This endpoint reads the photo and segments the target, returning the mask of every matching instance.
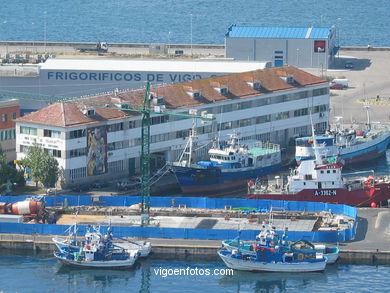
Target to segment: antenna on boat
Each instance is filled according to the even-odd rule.
[[[366,110],[367,118],[367,127],[369,131],[371,129],[371,125],[369,113],[369,109],[370,107],[369,102],[365,94],[365,82],[363,85],[363,97],[365,101],[363,106]]]
[[[318,149],[318,145],[315,137],[315,133],[313,121],[312,116],[310,111],[310,118],[312,134],[313,146],[315,157],[315,163],[317,164],[321,164],[322,162],[320,154]]]

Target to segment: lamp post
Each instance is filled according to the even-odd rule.
[[[46,48],[47,32],[47,18],[46,20],[47,11],[44,11],[44,52],[46,55]]]
[[[337,22],[336,31],[337,35],[338,51],[338,55],[337,57],[339,58],[340,45],[340,24],[339,24],[342,19],[343,18],[337,18]]]
[[[191,12],[190,17],[190,36],[191,52],[191,57],[193,54],[193,25],[192,16],[193,16]]]
[[[170,46],[171,48],[170,43],[170,37],[171,33],[169,30],[168,35],[168,50],[167,54],[168,52],[168,57],[170,57]]]
[[[297,48],[296,51],[296,66],[299,67],[299,48]]]

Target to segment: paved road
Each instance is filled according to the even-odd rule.
[[[367,122],[366,112],[363,109],[363,105],[357,102],[358,99],[377,97],[378,96],[388,98],[390,97],[390,83],[389,78],[390,56],[390,51],[340,51],[340,58],[336,60],[336,68],[322,73],[335,78],[348,78],[350,87],[345,90],[331,90],[332,95],[330,99],[331,110],[330,117],[340,116],[344,117],[344,123],[348,125],[351,121],[362,122]],[[386,105],[371,105],[370,112],[372,122],[390,123],[390,104]],[[345,62],[350,60],[354,63],[354,68],[350,69],[344,69]],[[309,72],[317,75],[321,75],[320,71],[308,69]]]

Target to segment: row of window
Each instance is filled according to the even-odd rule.
[[[16,136],[15,130],[13,129],[8,129],[10,130],[6,130],[0,131],[0,141],[11,140],[15,140]]]
[[[54,157],[61,158],[61,154],[62,154],[61,150],[56,149],[52,149],[44,148],[44,151],[48,153]],[[23,153],[27,153],[30,147],[31,146],[24,145],[20,145],[20,152]]]
[[[61,132],[59,131],[44,129],[44,137],[60,138],[61,134]]]
[[[3,122],[7,122],[8,120],[8,115],[5,113],[1,114],[2,123]],[[12,113],[11,115],[10,113],[10,116],[12,120],[16,119],[17,114],[16,113]]]
[[[86,176],[86,167],[80,167],[82,168],[70,169],[70,179],[72,180],[76,179],[85,178]]]

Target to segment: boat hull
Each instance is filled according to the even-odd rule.
[[[174,166],[173,169],[178,182],[183,193],[203,193],[218,192],[234,188],[246,186],[247,180],[258,177],[278,172],[281,170],[281,163],[270,166],[259,168],[245,168],[238,170],[231,169],[229,170],[222,170],[218,167],[210,168],[202,168],[186,167]]]
[[[308,272],[323,271],[327,264],[325,258],[323,261],[307,262],[302,261],[302,262],[285,263],[281,262],[265,262],[245,260],[233,258],[229,256],[223,254],[219,251],[218,253],[223,261],[229,268],[238,270],[249,271],[256,271],[279,272]]]
[[[137,258],[138,257],[132,256],[128,259],[124,260],[119,260],[97,261],[84,261],[82,260],[80,261],[68,259],[64,257],[57,253],[54,253],[54,255],[62,264],[74,267],[93,268],[102,268],[121,269],[133,267],[134,264]]]
[[[337,261],[339,254],[339,248],[335,247],[326,247],[325,251],[323,254],[327,259],[327,264],[333,264]],[[237,250],[238,246],[233,244],[237,244],[237,240],[235,243],[234,240],[224,240],[221,245],[229,251]],[[240,247],[240,251],[245,254],[249,254],[254,255],[257,253],[254,251],[249,249],[250,245],[250,243],[244,243],[244,247],[242,244]],[[323,251],[318,250],[315,248],[316,251],[322,253]]]
[[[297,193],[263,193],[249,188],[248,194],[248,198],[253,199],[283,200],[286,201],[299,201],[320,202],[342,204],[354,206],[369,206],[373,203],[383,202],[390,199],[390,183],[380,183],[372,187],[349,191],[349,190],[341,188],[329,189],[306,189],[302,190]]]

